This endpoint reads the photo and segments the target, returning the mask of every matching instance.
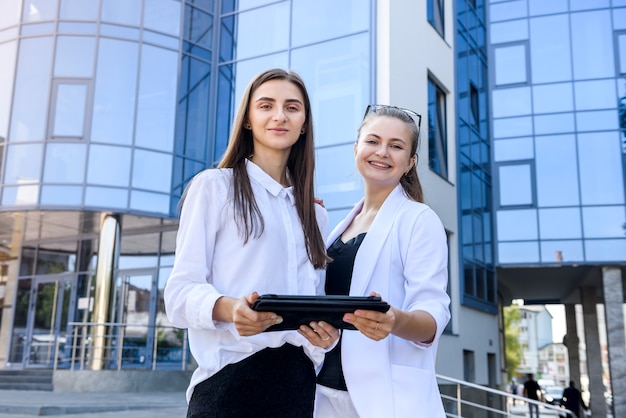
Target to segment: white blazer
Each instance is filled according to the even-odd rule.
[[[437,329],[434,341],[429,344],[414,343],[392,335],[380,341],[371,340],[358,331],[344,330],[342,338],[342,365],[348,391],[361,418],[378,418],[382,417],[407,418],[426,417],[430,418],[445,417],[443,406],[435,375],[435,365],[438,340],[450,317],[449,306],[450,300],[446,292],[448,277],[447,239],[442,223],[433,210],[426,205],[408,199],[399,184],[385,200],[356,254],[350,290],[350,295],[357,296],[368,295],[372,291],[379,293],[390,305],[406,311],[421,310],[428,312],[436,321]],[[330,234],[326,243],[328,248],[347,227],[363,207],[363,199]]]

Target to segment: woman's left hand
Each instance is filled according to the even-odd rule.
[[[394,328],[396,318],[393,307],[391,307],[386,313],[369,310],[357,310],[353,313],[346,313],[343,318],[344,321],[353,325],[363,334],[369,338],[378,341],[384,339],[391,333]],[[380,296],[378,293],[372,292],[369,296]]]
[[[309,326],[303,325],[297,331],[302,335],[312,344],[319,347],[327,348],[333,345],[340,338],[340,331],[326,322],[322,321],[316,322],[314,321],[309,324]]]

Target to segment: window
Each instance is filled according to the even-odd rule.
[[[440,36],[444,37],[444,0],[428,0],[427,4],[427,8],[428,20],[433,27],[440,35]]]
[[[50,122],[51,120],[49,136],[54,139],[63,138],[84,139],[86,130],[86,116],[91,114],[90,110],[91,84],[90,80],[69,80],[55,79],[53,82],[53,91],[52,104],[50,108],[51,114]]]
[[[429,103],[428,107],[429,159],[429,167],[435,172],[445,178],[448,178],[447,139],[446,112],[446,99],[445,92],[436,84],[431,80],[429,80],[428,87],[428,93]]]
[[[463,362],[464,380],[470,382],[475,382],[475,370],[474,351],[468,350],[463,350]]]

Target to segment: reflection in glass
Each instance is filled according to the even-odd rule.
[[[135,94],[128,94],[136,91],[136,86],[138,59],[138,47],[137,43],[102,38],[99,45],[98,64],[94,97],[94,108],[91,137],[92,141],[123,144],[132,144],[133,124],[135,105]]]
[[[56,90],[56,94],[53,111],[54,111],[52,134],[53,137],[75,137],[84,138],[85,114],[88,85],[82,84],[55,84]]]
[[[31,286],[32,280],[29,279],[18,280],[14,305],[13,328],[9,357],[9,362],[16,364],[21,364],[26,356],[26,331],[28,315],[30,303]]]
[[[178,69],[178,53],[161,48],[144,45],[142,53],[137,112],[137,122],[135,144],[142,147],[171,152],[173,148],[175,115],[176,109],[176,85]]]
[[[541,239],[561,239],[582,238],[582,232],[580,208],[576,207],[573,208],[539,209],[539,215],[540,235]]]
[[[130,179],[131,153],[131,148],[92,144],[90,147],[87,182],[93,184],[113,186],[128,187]]]
[[[571,83],[557,83],[559,84],[537,85],[533,86],[533,110],[535,114],[573,111],[573,87]]]
[[[34,22],[48,20],[52,20],[56,18],[56,11],[57,2],[48,0],[24,0],[23,7],[22,22]]]
[[[361,0],[346,0],[342,1],[330,0],[317,0],[315,1],[297,1],[292,3],[292,18],[291,22],[292,32],[292,47],[298,46],[347,35],[368,30],[370,22],[369,7],[363,7]],[[334,11],[329,14],[329,10]]]
[[[539,246],[537,241],[528,241],[530,242],[498,243],[498,256],[500,264],[535,263],[539,262]]]
[[[97,208],[113,208],[126,209],[128,205],[128,189],[122,189],[90,186],[86,188],[85,201],[85,206]]]
[[[82,204],[83,186],[43,186],[41,192],[41,205],[62,206],[79,206]]]
[[[619,238],[624,236],[624,231],[623,226],[626,222],[626,217],[623,204],[616,206],[588,207],[583,207],[582,211],[583,219],[583,229],[585,238]],[[625,257],[623,253],[621,258]]]
[[[494,140],[494,160],[497,162],[504,161],[534,159],[533,138],[531,137],[527,137],[523,138],[517,138],[502,140]]]
[[[272,5],[241,13],[237,16],[238,24],[236,25],[237,31],[234,38],[236,40],[235,59],[242,59],[274,52],[289,48],[289,25],[284,23],[290,21],[289,10],[290,2],[282,2]]]
[[[522,164],[520,165],[505,165],[499,167],[500,193],[500,206],[517,205],[528,205],[533,204],[531,168],[529,164]]]
[[[610,240],[585,240],[585,253],[587,262],[616,262],[623,263],[624,258],[624,254],[626,254],[626,239],[614,239]]]
[[[91,37],[75,36],[59,36],[57,39],[57,48],[54,69],[54,76],[59,77],[84,77],[89,78],[93,77],[93,73],[95,53],[95,38]]]
[[[503,117],[525,115],[532,113],[531,104],[531,94],[530,87],[519,87],[515,88],[510,88],[493,90],[492,95],[492,99],[493,117]]]
[[[576,110],[582,110],[605,109],[615,107],[615,81],[612,79],[608,80],[598,80],[578,82],[574,83]]]
[[[583,244],[582,240],[569,240],[565,241],[541,241],[540,245],[541,247],[541,262],[546,263],[560,262],[557,258],[557,252],[559,252],[559,257],[562,257],[562,262],[566,263],[575,262],[580,262],[585,261],[583,250]]]
[[[59,15],[60,19],[77,20],[97,20],[98,12],[98,0],[61,0]]]
[[[611,29],[611,17],[609,9],[591,12],[579,13],[571,13],[570,16],[572,28],[572,43],[574,75],[576,80],[585,79],[607,77],[613,77],[615,69],[614,64],[613,33]]]
[[[527,74],[526,51],[526,45],[514,45],[516,46],[500,47],[494,49],[495,73],[495,81],[496,85],[512,84],[517,83],[525,83],[528,79]]]
[[[356,131],[370,98],[370,53],[369,34],[365,33],[307,47],[293,50],[291,57],[291,67],[302,76],[309,91],[313,114],[316,146],[347,143],[352,144],[356,138]],[[336,116],[342,114],[340,121]]]
[[[545,207],[550,206],[570,206],[579,204],[578,171],[576,145],[574,135],[560,135],[560,136],[535,137],[536,167],[536,176],[537,198],[539,206]]]
[[[82,144],[68,143],[49,143],[46,148],[46,154],[44,168],[44,182],[49,183],[83,183],[84,179],[86,155],[86,145]]]
[[[16,144],[7,146],[7,156],[5,170],[3,178],[4,184],[22,184],[35,183],[40,181],[41,165],[43,144]]]
[[[531,74],[533,83],[539,83],[563,81],[569,81],[572,77],[570,50],[567,46],[570,45],[569,18],[566,14],[535,18],[530,20],[530,40],[532,47],[530,50]]]
[[[23,205],[34,205],[38,202],[39,188],[39,184],[31,185],[27,183],[16,187],[4,187],[2,191],[2,206]]]
[[[19,57],[18,61],[15,92],[12,111],[11,128],[9,139],[14,141],[41,140],[45,139],[45,132],[48,113],[48,101],[50,89],[50,75],[52,64],[52,37],[41,37],[39,38],[25,38],[20,41]]]
[[[578,134],[578,144],[580,171],[580,183],[583,205],[609,204],[624,204],[624,180],[620,150],[619,135],[615,132],[605,132],[592,134]]]

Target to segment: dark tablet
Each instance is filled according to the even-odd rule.
[[[299,296],[266,294],[260,296],[254,303],[252,307],[255,311],[273,312],[283,317],[283,322],[270,327],[265,331],[296,330],[303,324],[308,324],[312,321],[326,321],[336,328],[355,330],[354,326],[342,320],[344,314],[358,309],[371,310],[386,312],[390,306],[378,296]]]

